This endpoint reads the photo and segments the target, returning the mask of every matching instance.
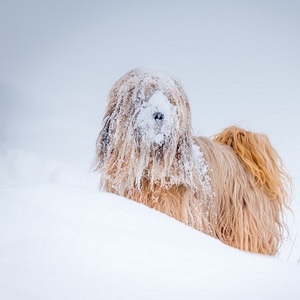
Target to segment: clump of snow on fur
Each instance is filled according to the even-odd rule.
[[[142,103],[138,103],[136,109],[137,113],[136,120],[136,125],[140,134],[142,138],[142,142],[147,143],[151,143],[162,144],[164,140],[170,136],[172,131],[172,127],[174,122],[172,117],[174,113],[175,108],[161,91],[157,91],[151,96],[149,100]],[[155,119],[155,114],[160,114],[161,119]]]
[[[202,188],[205,193],[210,199],[213,197],[212,180],[209,174],[210,170],[211,171],[207,162],[204,157],[204,155],[200,148],[197,145],[193,144],[193,151],[198,165],[200,177],[200,181]]]

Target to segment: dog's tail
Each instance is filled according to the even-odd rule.
[[[217,143],[226,145],[234,151],[245,167],[245,172],[249,171],[249,175],[253,176],[253,182],[257,187],[265,196],[257,194],[250,180],[249,186],[244,188],[249,189],[249,193],[247,193],[240,187],[245,183],[245,179],[240,172],[233,185],[226,187],[229,193],[229,200],[223,195],[217,202],[218,220],[219,222],[216,228],[216,235],[225,242],[238,248],[254,252],[273,255],[277,253],[279,247],[282,241],[284,231],[289,232],[283,220],[283,208],[289,208],[289,199],[291,180],[284,167],[282,161],[277,152],[271,144],[267,136],[250,132],[237,127],[229,127],[219,134],[214,138]]]
[[[288,199],[290,182],[290,178],[283,165],[282,161],[277,152],[271,144],[268,137],[266,135],[250,132],[238,127],[234,126],[227,128],[222,132],[216,135],[214,139],[218,142],[230,146],[236,154],[243,162],[248,170],[255,178],[256,182],[265,193],[271,200],[277,201],[283,206],[288,207]]]

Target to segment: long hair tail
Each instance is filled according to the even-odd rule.
[[[290,178],[283,165],[282,161],[274,147],[270,143],[269,139],[266,135],[254,133],[235,126],[232,126],[215,136],[215,140],[220,143],[230,146],[235,152],[238,157],[242,160],[248,170],[255,178],[256,182],[270,199],[280,202],[283,206],[288,206],[287,202],[289,193],[288,189]]]
[[[268,254],[275,254],[278,250],[278,248],[283,237],[283,231],[287,229],[283,219],[283,208],[289,208],[290,185],[291,180],[283,165],[282,161],[277,152],[271,144],[268,137],[266,135],[254,133],[234,126],[226,129],[213,138],[216,142],[227,146],[231,148],[242,162],[249,173],[252,174],[256,185],[263,193],[267,197],[260,197],[260,199],[249,199],[247,206],[244,209],[243,216],[249,219],[248,223],[253,225],[257,229],[249,228],[240,228],[243,234],[254,230],[256,233],[249,234],[249,239],[255,247],[246,250],[251,250],[256,252],[255,248],[256,240],[262,239],[263,231],[273,232],[270,237],[270,241],[264,242],[265,246],[265,250],[257,250],[257,252]],[[249,214],[245,212],[255,204],[257,206],[256,213]],[[231,211],[227,217],[235,219],[237,213],[233,206]],[[257,212],[257,209],[262,209],[264,206],[264,212]],[[220,212],[225,209],[220,207]],[[237,198],[236,201],[242,201]]]

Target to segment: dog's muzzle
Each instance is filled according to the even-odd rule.
[[[174,108],[168,99],[163,93],[159,91],[155,93],[150,98],[138,107],[138,112],[135,121],[136,126],[138,134],[140,138],[140,142],[145,144],[157,146],[161,146],[166,144],[167,140],[169,140],[172,133],[172,128],[174,113]]]

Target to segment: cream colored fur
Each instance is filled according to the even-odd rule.
[[[179,81],[170,76],[149,70],[136,69],[129,72],[116,82],[109,95],[107,107],[103,122],[103,127],[97,139],[97,151],[94,165],[95,169],[101,173],[100,186],[102,190],[124,196],[158,210],[194,228],[219,239],[228,245],[248,251],[272,255],[276,254],[281,243],[285,226],[282,217],[283,210],[288,204],[288,194],[289,178],[277,153],[266,136],[252,133],[236,127],[232,127],[219,134],[213,139],[193,136],[191,124],[191,114],[188,99]],[[165,105],[151,101],[159,91],[167,100]],[[166,116],[171,112],[168,118],[152,119],[152,110],[154,118],[155,113],[163,111]],[[146,116],[149,110],[150,116],[141,122],[141,116]]]

